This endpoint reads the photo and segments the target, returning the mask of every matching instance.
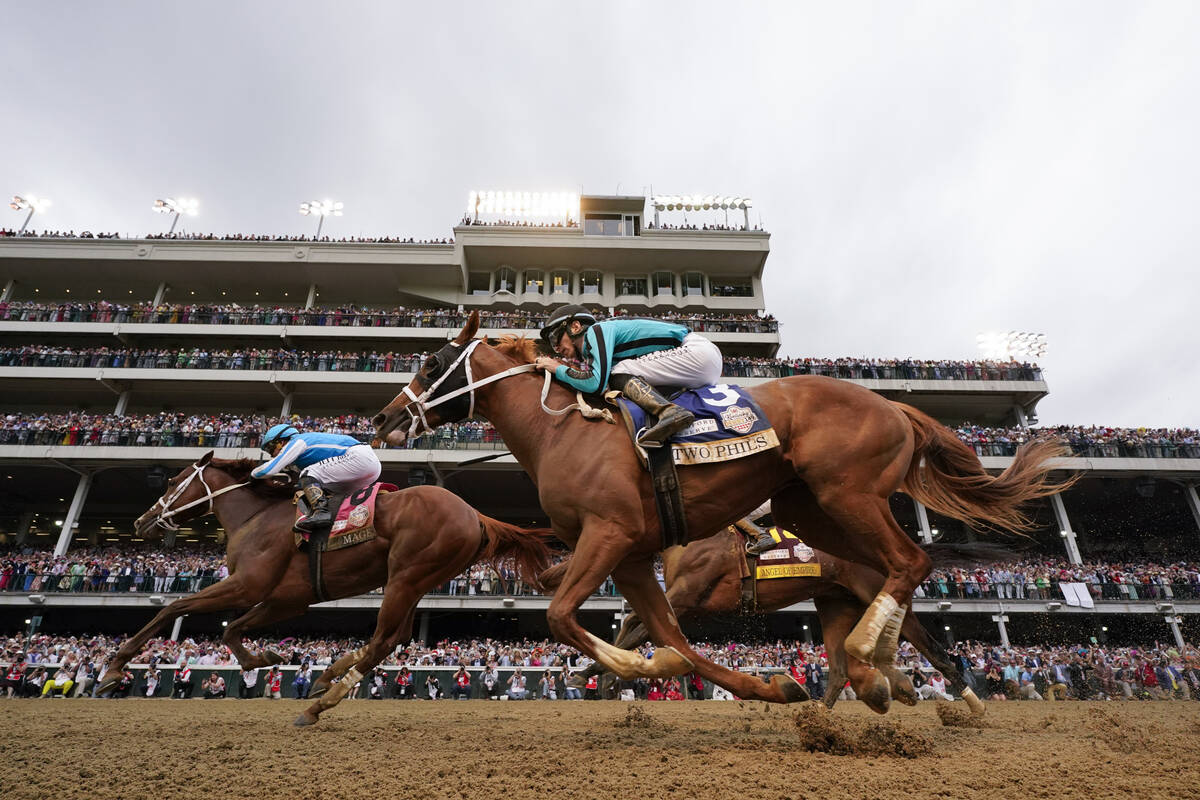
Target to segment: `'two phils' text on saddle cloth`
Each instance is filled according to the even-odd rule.
[[[675,465],[706,464],[734,460],[766,451],[779,446],[779,439],[759,406],[739,386],[720,384],[686,391],[673,398],[673,402],[692,412],[696,418],[693,425],[670,438]],[[625,398],[620,398],[623,415],[635,434],[647,426],[646,412]]]
[[[324,550],[332,551],[374,539],[376,535],[374,524],[376,502],[378,495],[382,493],[398,491],[398,487],[392,484],[381,482],[377,482],[351,495],[342,498],[330,530],[330,535]],[[297,532],[295,539],[297,547],[308,538]]]

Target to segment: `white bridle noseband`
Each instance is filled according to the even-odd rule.
[[[153,524],[168,530],[179,530],[179,525],[171,521],[177,514],[205,502],[209,504],[208,508],[201,516],[212,513],[214,499],[228,492],[247,486],[249,482],[238,483],[225,487],[214,492],[204,479],[203,473],[208,464],[202,465],[195,463],[191,465],[193,471],[171,492],[169,498],[165,492],[151,508],[150,512],[158,511]],[[207,493],[202,497],[172,510],[171,505],[181,496],[193,480],[198,478]]]

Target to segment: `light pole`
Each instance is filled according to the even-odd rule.
[[[300,204],[299,213],[306,216],[313,215],[318,216],[318,224],[315,239],[319,239],[325,216],[342,216],[344,204],[326,199],[322,201],[308,201]]]
[[[14,195],[9,205],[14,210],[19,211],[28,209],[28,213],[21,227],[18,232],[18,235],[22,235],[35,212],[43,212],[52,205],[51,201],[46,198],[40,198],[31,194],[23,197],[18,195]]]
[[[193,198],[168,198],[156,200],[153,207],[155,212],[174,215],[168,235],[172,234],[181,215],[196,216],[198,212],[198,201]]]

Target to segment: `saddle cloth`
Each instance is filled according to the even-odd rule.
[[[708,464],[734,460],[778,447],[779,440],[761,408],[737,385],[718,384],[681,392],[670,399],[696,416],[694,424],[670,438],[674,463],[678,465]],[[635,440],[639,431],[647,427],[647,413],[625,397],[619,397],[622,415]]]
[[[324,549],[328,551],[340,549],[370,540],[376,537],[374,525],[375,508],[378,495],[382,493],[398,491],[398,487],[390,483],[376,482],[352,494],[342,497],[332,524],[328,541]],[[308,539],[307,534],[295,533],[297,548]],[[301,515],[298,507],[297,518]]]
[[[760,580],[776,578],[817,577],[821,576],[821,568],[812,548],[788,531],[772,527],[768,532],[776,542],[776,546],[757,555],[757,564],[755,568],[755,577]]]

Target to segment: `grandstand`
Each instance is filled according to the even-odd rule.
[[[814,354],[780,359],[781,336],[762,286],[771,240],[766,231],[722,227],[696,230],[649,222],[646,197],[583,195],[576,224],[544,225],[466,219],[441,240],[310,241],[256,237],[138,238],[51,236],[0,237],[0,419],[74,414],[142,430],[169,423],[180,436],[89,436],[53,427],[23,438],[0,429],[0,528],[9,551],[147,547],[130,523],[160,495],[164,479],[214,446],[223,458],[259,457],[256,437],[270,420],[291,416],[354,433],[407,382],[420,356],[452,338],[468,311],[481,310],[487,334],[531,334],[557,303],[580,302],[604,314],[651,315],[679,320],[705,332],[725,353],[727,378],[749,386],[778,375],[816,373],[856,382],[886,397],[907,402],[962,430],[989,470],[1003,470],[1050,389],[1034,365],[908,359],[872,361]],[[1064,495],[1041,504],[1027,555],[1068,562],[1143,562],[1167,565],[1200,560],[1200,456],[1194,438],[1150,434],[1148,445],[1103,432],[1079,443],[1057,466],[1085,477]],[[1174,592],[1169,585],[1153,593],[1103,593],[1089,609],[1069,595],[929,590],[914,605],[949,638],[1004,642],[1103,639],[1195,641],[1200,630],[1200,603],[1195,592]],[[467,425],[421,440],[414,448],[381,450],[385,479],[403,485],[442,483],[488,515],[523,524],[544,523],[533,485],[486,427]],[[0,591],[0,629],[130,631],[173,595],[171,591]],[[544,596],[433,593],[420,604],[419,635],[426,640],[481,630],[512,638],[544,635]],[[972,541],[980,535],[898,496],[892,507],[902,526],[919,541]],[[367,595],[326,604],[312,615],[311,629],[368,630],[380,597]],[[808,639],[817,626],[812,603],[802,603],[757,624],[763,635]],[[219,544],[222,533],[210,517],[185,527],[158,546],[167,550]],[[625,606],[620,596],[590,598],[582,620],[594,629],[607,631]],[[183,626],[196,635],[219,631],[220,619],[190,619]],[[475,464],[482,448],[495,458]]]

